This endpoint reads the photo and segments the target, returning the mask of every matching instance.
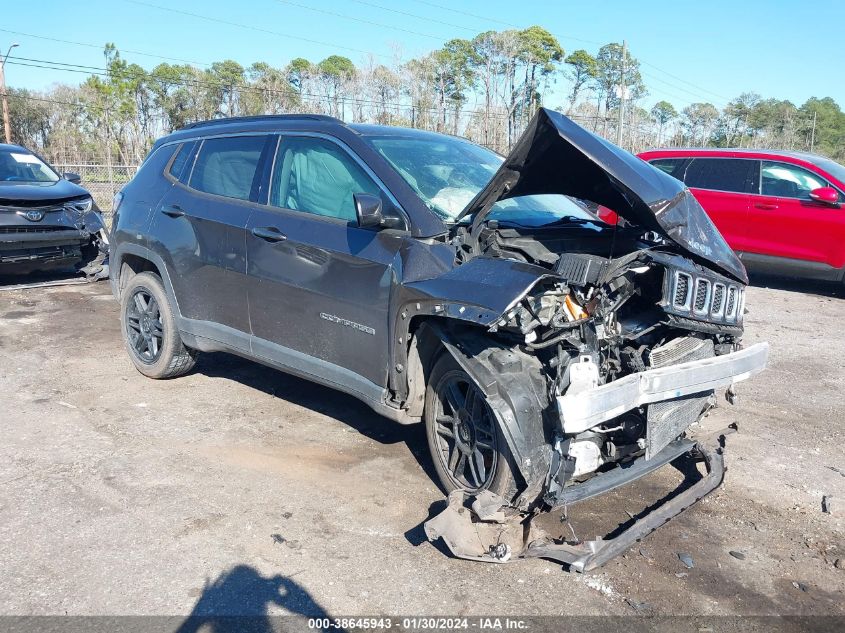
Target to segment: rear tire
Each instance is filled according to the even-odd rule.
[[[179,333],[171,306],[159,275],[145,271],[132,277],[121,294],[121,326],[126,349],[137,370],[152,379],[164,379],[180,376],[191,370],[195,364],[197,352],[184,346]]]
[[[447,492],[460,489],[472,495],[487,489],[511,502],[517,493],[514,461],[487,399],[471,377],[447,351],[434,364],[427,383],[424,417],[429,447],[440,483]]]

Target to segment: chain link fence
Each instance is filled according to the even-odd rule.
[[[60,173],[75,173],[81,177],[81,185],[90,192],[97,205],[101,210],[108,225],[111,223],[112,201],[115,194],[134,176],[138,169],[138,165],[115,165],[59,163],[52,166]]]

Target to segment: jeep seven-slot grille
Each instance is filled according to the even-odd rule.
[[[669,290],[671,299],[668,309],[677,314],[693,316],[697,318],[717,322],[734,322],[741,321],[741,302],[743,290],[739,286],[720,282],[703,276],[698,276],[685,272],[676,270],[671,272],[672,283]]]

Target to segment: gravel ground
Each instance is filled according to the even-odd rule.
[[[354,399],[223,353],[204,355],[192,374],[172,381],[149,381],[133,369],[121,345],[117,307],[105,284],[0,292],[0,614],[187,614],[192,613],[399,614],[845,614],[845,335],[845,302],[833,287],[764,281],[749,290],[746,341],[772,343],[770,369],[741,387],[738,407],[720,406],[704,422],[715,429],[737,420],[741,433],[729,437],[727,481],[721,489],[600,570],[584,576],[566,573],[555,563],[533,559],[499,567],[453,559],[425,541],[421,525],[444,499],[431,477],[424,434],[419,425],[403,427],[382,419]],[[611,528],[671,484],[671,474],[660,472],[607,498],[573,509],[576,531],[600,519]],[[831,513],[822,512],[822,496],[831,496]],[[677,554],[691,555],[693,568],[683,566]]]

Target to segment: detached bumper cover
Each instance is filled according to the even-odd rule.
[[[717,488],[723,482],[725,470],[724,455],[725,434],[733,429],[728,429],[712,438],[682,447],[690,449],[671,463],[689,477],[693,472],[699,479],[690,484],[689,478],[658,507],[637,517],[622,531],[612,538],[580,542],[568,542],[548,537],[531,522],[532,516],[518,515],[507,518],[497,505],[479,495],[468,509],[463,491],[450,493],[447,509],[425,523],[425,532],[431,542],[441,537],[454,556],[466,559],[494,563],[503,563],[518,558],[547,558],[566,564],[572,571],[585,572],[601,566],[620,554]],[[706,474],[699,476],[694,465],[701,460],[705,464]],[[645,473],[632,474],[631,478],[616,484],[626,483]],[[594,495],[585,493],[581,499]]]
[[[724,387],[749,378],[765,368],[769,351],[769,343],[763,342],[732,353],[632,374],[607,384],[573,394],[565,394],[556,398],[564,433],[577,434],[640,406]]]

